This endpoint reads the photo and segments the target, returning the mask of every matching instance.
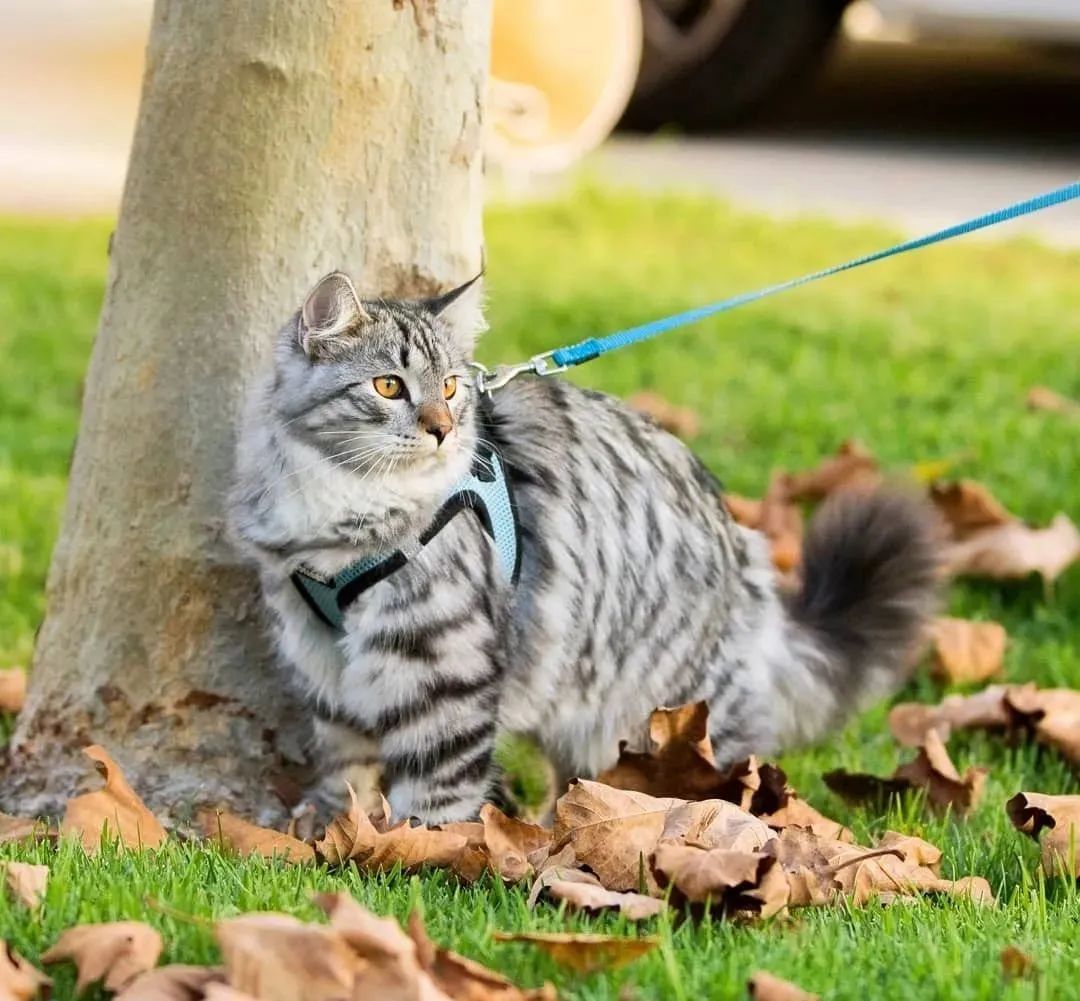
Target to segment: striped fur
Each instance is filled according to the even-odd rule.
[[[622,738],[638,743],[651,708],[700,699],[710,702],[713,744],[721,762],[819,738],[864,700],[882,695],[903,675],[911,648],[933,606],[933,559],[925,518],[915,503],[896,496],[861,497],[824,513],[809,533],[805,594],[785,603],[778,595],[763,539],[729,520],[714,478],[681,443],[614,399],[555,380],[520,379],[480,401],[464,370],[479,323],[476,287],[446,303],[348,302],[339,285],[326,323],[334,329],[331,350],[315,331],[296,331],[320,312],[307,307],[282,331],[273,370],[251,399],[240,440],[232,516],[233,533],[257,559],[281,654],[293,668],[317,722],[329,793],[340,793],[342,774],[372,787],[379,771],[395,813],[440,822],[474,816],[491,787],[493,742],[503,730],[533,734],[566,774],[593,774],[612,763]],[[398,548],[423,532],[443,494],[465,472],[481,439],[497,449],[512,479],[522,536],[522,574],[516,590],[501,579],[493,546],[474,518],[459,516],[413,561],[366,592],[348,610],[344,635],[334,633],[312,616],[287,579],[298,564],[331,574],[366,554]],[[460,376],[450,407],[455,428],[440,447],[418,426],[416,410],[427,400],[440,399],[446,375]],[[373,377],[398,374],[409,388],[409,400],[382,400],[371,387]]]

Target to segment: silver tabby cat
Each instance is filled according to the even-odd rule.
[[[935,596],[932,538],[918,504],[897,494],[851,495],[824,506],[805,540],[802,590],[790,598],[779,595],[763,538],[731,522],[715,479],[682,443],[613,398],[554,379],[523,378],[482,399],[467,366],[483,323],[477,282],[427,302],[360,300],[346,275],[323,278],[278,336],[272,369],[251,396],[240,435],[231,516],[233,532],[257,561],[279,648],[315,715],[326,787],[337,797],[347,777],[368,801],[380,776],[394,814],[438,822],[473,817],[492,788],[492,745],[506,730],[535,736],[565,775],[591,775],[614,762],[621,738],[637,744],[653,707],[707,699],[716,758],[722,763],[816,739],[838,726],[853,709],[888,692],[903,678]],[[342,632],[319,621],[289,580],[299,565],[329,577],[363,557],[408,548],[427,529],[441,501],[472,465],[475,450],[483,444],[498,452],[511,480],[520,529],[521,569],[516,587],[503,578],[492,541],[469,511],[456,516],[409,562],[370,588],[347,608]]]

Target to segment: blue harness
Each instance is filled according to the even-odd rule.
[[[502,571],[507,580],[516,584],[520,569],[519,531],[509,483],[502,463],[492,450],[478,450],[469,474],[453,488],[439,509],[431,524],[411,547],[359,560],[328,578],[301,566],[291,576],[291,580],[302,598],[323,622],[334,629],[342,630],[345,610],[364,592],[415,558],[460,511],[468,509],[475,513],[485,531],[494,541]]]

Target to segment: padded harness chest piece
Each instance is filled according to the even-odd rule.
[[[432,522],[409,552],[399,549],[391,553],[360,559],[329,579],[301,566],[290,576],[294,586],[315,614],[327,625],[342,631],[345,610],[364,592],[403,566],[414,557],[460,512],[467,509],[475,513],[485,531],[494,541],[502,570],[507,580],[516,585],[520,568],[520,548],[518,526],[509,485],[502,463],[493,451],[479,448],[469,474],[455,486],[441,506]]]

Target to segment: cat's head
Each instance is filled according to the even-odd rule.
[[[436,298],[416,301],[361,300],[348,276],[337,271],[319,281],[284,334],[277,355],[272,405],[289,430],[345,468],[386,471],[445,463],[473,444],[473,428],[477,394],[469,365],[475,340],[484,328],[479,277]]]

